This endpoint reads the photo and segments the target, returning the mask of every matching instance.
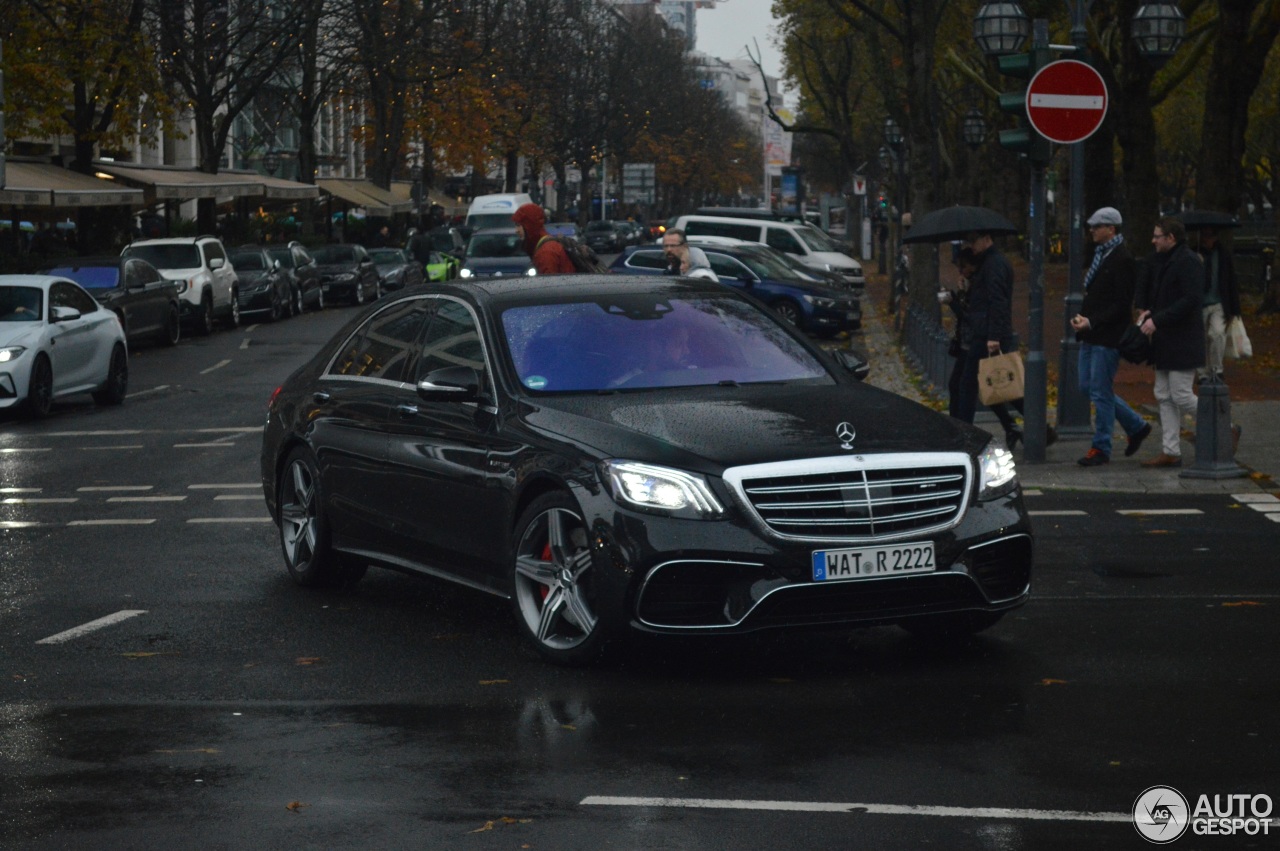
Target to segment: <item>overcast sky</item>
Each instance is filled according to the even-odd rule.
[[[774,36],[773,19],[771,12],[772,0],[724,0],[712,9],[697,10],[697,50],[727,60],[748,58],[746,45],[750,45],[753,52],[758,44],[766,73],[772,76],[780,76],[781,62],[779,51],[771,42]]]

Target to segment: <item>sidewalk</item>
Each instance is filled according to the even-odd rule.
[[[1117,448],[1109,464],[1089,469],[1075,463],[1088,450],[1090,436],[1064,437],[1047,449],[1044,463],[1023,461],[1021,447],[1016,452],[1018,471],[1023,487],[1092,491],[1181,494],[1280,494],[1280,395],[1265,381],[1250,383],[1249,401],[1239,401],[1232,395],[1231,420],[1243,428],[1236,459],[1247,474],[1239,478],[1207,479],[1183,477],[1179,473],[1195,465],[1195,442],[1183,440],[1183,469],[1146,469],[1139,463],[1159,452],[1159,421],[1151,391],[1152,370],[1126,364],[1128,383],[1136,391],[1143,380],[1145,392],[1131,392],[1117,381],[1117,391],[1151,422],[1155,431],[1138,454],[1131,458],[1123,457],[1124,438],[1119,433],[1115,441]],[[869,270],[866,294],[862,299],[863,327],[852,343],[865,349],[872,367],[867,382],[945,412],[942,400],[929,397],[921,390],[922,383],[905,362],[885,309],[888,281]],[[1062,299],[1046,289],[1045,338],[1048,358],[1056,359],[1061,335]],[[1003,434],[997,422],[977,423],[998,436]],[[1020,296],[1015,293],[1015,314],[1026,304],[1025,288]],[[1054,422],[1056,392],[1051,392],[1048,420]],[[1051,386],[1056,383],[1056,367],[1050,377]],[[1252,398],[1265,394],[1272,398]],[[1056,302],[1056,313],[1049,302]],[[1255,356],[1259,345],[1255,338]]]

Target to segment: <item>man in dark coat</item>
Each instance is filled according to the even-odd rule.
[[[1205,265],[1205,288],[1203,300],[1202,314],[1206,335],[1206,365],[1197,372],[1199,380],[1221,379],[1223,374],[1223,361],[1226,339],[1226,329],[1232,318],[1241,315],[1239,293],[1230,251],[1219,243],[1217,228],[1206,227],[1201,231],[1198,251]]]
[[[1008,261],[995,245],[990,233],[974,233],[962,240],[962,246],[971,249],[978,270],[970,277],[968,296],[968,336],[964,367],[959,385],[960,398],[955,406],[954,417],[970,423],[974,421],[978,398],[978,362],[989,355],[1013,350],[1012,305],[1013,271]]]
[[[1110,206],[1096,210],[1087,221],[1095,252],[1084,282],[1084,294],[1080,312],[1069,321],[1080,343],[1078,362],[1079,387],[1092,401],[1095,414],[1095,431],[1090,449],[1078,462],[1081,466],[1092,467],[1109,463],[1112,447],[1112,435],[1117,418],[1128,437],[1125,456],[1134,455],[1153,429],[1112,388],[1120,360],[1119,345],[1122,334],[1131,321],[1136,277],[1136,264],[1119,231],[1123,221],[1119,211]]]
[[[1154,394],[1159,404],[1162,439],[1161,454],[1141,463],[1148,467],[1176,467],[1182,464],[1180,435],[1183,416],[1194,416],[1198,407],[1194,389],[1196,369],[1205,364],[1205,337],[1201,310],[1204,284],[1204,267],[1198,256],[1185,244],[1185,226],[1173,217],[1161,217],[1154,228],[1152,242],[1156,250],[1137,298],[1139,328],[1151,339],[1155,371]]]

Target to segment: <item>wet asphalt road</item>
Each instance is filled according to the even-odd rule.
[[[892,628],[715,642],[645,643],[612,669],[577,671],[550,668],[522,645],[504,601],[439,582],[373,570],[353,594],[305,592],[290,584],[257,489],[258,433],[270,391],[355,311],[345,308],[136,353],[129,400],[118,410],[68,403],[46,423],[0,421],[0,489],[0,519],[39,525],[0,531],[0,848],[890,848],[1005,849],[1146,847],[1128,817],[1143,789],[1166,783],[1187,794],[1266,793],[1280,800],[1276,724],[1280,589],[1275,567],[1277,524],[1225,497],[1028,495],[1038,525],[1036,597],[988,634],[963,645],[936,648]],[[1274,847],[1280,839],[1186,835],[1173,848]],[[142,612],[101,629],[54,643],[36,643],[116,612]]]

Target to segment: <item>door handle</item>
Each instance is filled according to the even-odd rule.
[[[406,403],[397,405],[397,410],[402,417],[409,417],[416,416],[419,412],[418,406]]]
[[[313,400],[318,403],[326,403],[331,400],[331,395],[326,391],[317,391],[313,393]]]

